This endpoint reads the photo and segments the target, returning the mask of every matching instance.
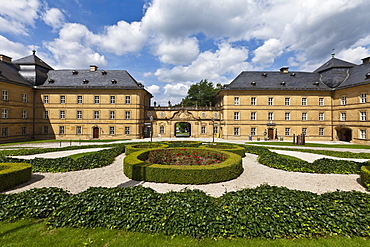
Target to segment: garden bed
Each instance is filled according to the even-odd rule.
[[[5,191],[3,190],[9,189],[15,186],[16,185],[26,182],[31,179],[32,173],[32,168],[30,164],[22,163],[0,163],[0,191]]]

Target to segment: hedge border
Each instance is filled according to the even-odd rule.
[[[191,148],[191,150],[206,150],[225,154],[229,156],[224,162],[212,165],[204,166],[169,166],[157,164],[151,164],[144,161],[141,159],[145,159],[150,151],[159,150],[157,149],[146,149],[131,154],[125,157],[124,162],[124,174],[131,179],[142,181],[163,183],[182,184],[206,184],[227,181],[237,178],[243,172],[242,159],[239,155],[229,152],[212,149],[200,148]],[[181,148],[170,148],[173,149],[183,149]]]
[[[361,180],[361,181],[365,187],[369,189],[370,187],[370,166],[363,166],[362,165],[360,174]]]
[[[31,164],[23,163],[0,163],[0,167],[7,167],[4,169],[0,170],[0,191],[3,191],[11,188],[19,184],[26,182],[31,179],[32,175],[32,168]]]
[[[197,147],[203,144],[202,143],[201,141],[163,141],[162,143],[166,144],[167,145],[172,148],[171,145],[172,144],[179,145],[183,143],[185,145],[182,147]]]
[[[148,147],[139,147],[142,146],[152,145],[154,146],[150,148],[164,148],[168,147],[168,145],[156,142],[147,142],[143,143],[139,143],[137,144],[127,145],[125,147],[125,154],[128,155],[134,152],[139,151],[144,149],[148,149]]]
[[[210,148],[212,149],[225,151],[234,153],[241,156],[241,157],[245,157],[245,152],[246,152],[244,147],[232,144],[216,143],[214,144],[204,144],[199,148]],[[232,146],[232,148],[222,148],[222,146]]]

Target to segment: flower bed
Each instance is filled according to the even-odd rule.
[[[124,174],[131,179],[155,182],[181,184],[203,184],[227,181],[238,177],[243,171],[241,157],[233,153],[222,151],[216,151],[211,149],[189,148],[184,151],[184,148],[174,148],[170,149],[149,149],[136,152],[125,157],[124,162]],[[162,158],[162,164],[150,163],[159,161],[159,155],[167,152],[175,154],[171,162]],[[200,156],[201,151],[204,155]],[[170,150],[168,151],[160,151],[162,150]]]
[[[226,151],[234,153],[240,155],[241,157],[245,157],[245,148],[241,146],[231,144],[221,143],[214,143],[210,144],[206,144],[201,146],[202,147],[209,148]]]
[[[140,144],[127,145],[125,148],[125,154],[128,155],[132,153],[143,149],[158,148],[165,148],[169,146],[161,143],[138,143]]]
[[[6,190],[31,179],[32,173],[32,169],[30,164],[22,163],[0,163],[0,191]]]

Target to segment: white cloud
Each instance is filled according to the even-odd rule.
[[[62,27],[65,21],[65,19],[64,15],[59,9],[55,8],[52,8],[47,10],[45,11],[47,12],[43,13],[42,18],[45,23],[53,28],[54,30]]]
[[[189,88],[190,88],[190,83],[184,84],[186,83],[177,83],[175,84],[166,84],[164,87],[164,94],[168,96],[186,96]]]
[[[0,25],[1,29],[0,32],[14,33],[17,34],[27,35],[27,26],[34,26],[34,22],[38,17],[38,12],[41,4],[40,4],[39,0],[8,0],[1,2],[0,15]]]
[[[17,59],[23,56],[29,55],[31,50],[31,49],[27,47],[20,43],[14,42],[9,40],[5,37],[1,35],[0,36],[0,54],[3,54],[12,57],[13,59]]]
[[[340,51],[335,55],[339,58],[355,64],[359,64],[363,61],[360,60],[362,59],[370,56],[370,49],[368,48],[363,47],[359,46],[361,47],[350,48],[345,50]]]
[[[255,56],[252,60],[252,62],[256,63],[265,64],[271,64],[274,62],[275,58],[281,55],[282,55],[284,47],[280,40],[273,38],[268,40],[263,44],[263,45],[257,48],[254,52]]]
[[[152,94],[158,94],[162,93],[160,91],[160,87],[157,85],[152,85],[148,87],[147,86],[147,90]]]

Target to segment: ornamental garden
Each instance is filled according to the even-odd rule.
[[[122,229],[127,231],[149,233],[159,233],[172,236],[185,235],[195,238],[268,238],[272,239],[285,238],[291,239],[335,236],[362,237],[370,237],[370,194],[355,191],[347,192],[342,191],[320,194],[267,185],[262,185],[256,188],[247,188],[234,192],[228,192],[219,197],[213,197],[200,190],[185,190],[178,192],[159,193],[150,188],[139,186],[124,188],[108,188],[98,187],[74,194],[59,188],[45,188],[33,189],[14,194],[0,194],[0,221],[7,222],[22,219],[41,219],[52,229],[64,227]],[[243,160],[246,153],[258,155],[258,162],[269,167],[295,172],[314,173],[360,174],[363,186],[370,186],[370,169],[368,161],[363,163],[343,160],[321,159],[311,163],[299,159],[277,154],[264,147],[223,143],[204,143],[194,142],[168,142],[136,143],[72,146],[64,148],[8,149],[0,151],[0,190],[5,191],[30,179],[32,172],[65,172],[103,167],[111,164],[118,155],[126,153],[122,166],[124,174],[133,180],[161,183],[186,184],[210,184],[235,179],[243,173]],[[30,160],[24,160],[10,156],[24,155],[87,148],[104,147],[108,149],[81,155],[52,159],[37,158]],[[305,152],[318,153],[341,157],[370,158],[368,154],[305,149]]]

